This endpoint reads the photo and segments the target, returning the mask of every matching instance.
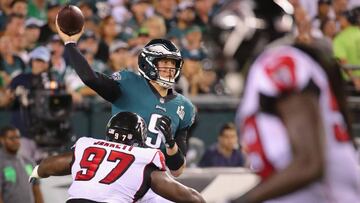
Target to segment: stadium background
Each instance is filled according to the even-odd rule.
[[[138,25],[133,28],[131,23],[122,22],[121,16],[125,16],[130,21],[131,17],[126,15],[131,14],[130,7],[136,4],[146,2],[150,5],[150,9],[145,14],[151,16],[155,13],[164,19],[161,13],[157,13],[157,5],[173,3],[172,10],[175,17],[179,12],[189,9],[197,18],[183,31],[170,33],[168,29],[162,37],[174,39],[182,49],[185,60],[191,61],[193,68],[200,64],[200,72],[206,73],[208,77],[201,78],[204,83],[209,83],[207,88],[203,89],[199,84],[195,85],[194,90],[190,88],[184,90],[182,85],[179,89],[188,96],[198,109],[198,115],[196,125],[191,133],[192,137],[198,138],[204,145],[195,145],[194,147],[202,147],[200,151],[215,143],[220,128],[225,122],[233,121],[236,109],[241,100],[239,96],[240,88],[239,82],[233,80],[242,80],[237,73],[223,71],[224,67],[212,67],[206,59],[206,54],[200,36],[200,46],[195,48],[187,46],[191,40],[191,36],[196,36],[205,32],[203,27],[207,18],[201,18],[200,12],[206,12],[210,16],[223,1],[211,0],[160,0],[156,1],[136,0],[113,0],[103,1],[87,0],[83,1],[71,0],[72,4],[85,7],[89,6],[94,14],[95,27],[89,27],[95,34],[99,43],[104,38],[104,34],[98,30],[101,21],[108,16],[113,16],[118,34],[124,34],[117,37],[127,43],[126,50],[135,56],[141,46],[144,42],[138,39],[145,36],[147,40],[151,39],[149,35],[157,36],[158,33],[153,33],[152,24],[148,27]],[[257,179],[241,169],[234,174],[234,169],[207,169],[189,168],[179,180],[188,185],[193,186],[203,193],[205,197],[214,202],[220,202],[211,198],[211,194],[226,192],[219,188],[234,188],[243,189],[237,183],[237,187],[231,187],[231,185],[242,181],[245,188],[255,183]],[[94,95],[81,95],[83,98],[81,102],[76,101],[70,119],[76,138],[83,136],[89,136],[97,138],[103,138],[106,123],[110,116],[110,105]],[[318,0],[291,0],[298,10],[298,22],[305,22],[312,26],[312,22],[316,20],[318,4]],[[69,183],[69,176],[60,178],[48,179],[43,181],[43,194],[47,197],[53,197],[66,198],[66,189]],[[348,101],[351,110],[354,134],[360,138],[360,99],[358,90],[350,84],[347,89],[349,94]],[[45,1],[47,4],[41,12],[42,16],[32,13],[31,0],[28,5],[28,13],[17,30],[25,29],[29,25],[36,25],[37,21],[29,21],[32,17],[42,21],[43,26],[47,24],[46,19],[47,11],[70,1],[63,0],[55,1]],[[303,35],[312,39],[317,39],[320,30],[321,39],[329,38],[324,31],[318,28],[307,30],[299,29],[305,24],[298,24],[297,35],[302,37]],[[0,106],[0,127],[10,122],[11,109],[6,105]],[[6,27],[3,18],[5,11],[1,7],[11,0],[1,0],[0,12],[0,39],[6,37]],[[345,10],[360,5],[360,0],[333,0],[332,2],[345,2]],[[28,58],[29,50],[20,47],[13,52],[26,62]],[[0,101],[5,97],[3,92],[6,88],[6,82],[0,82]],[[50,37],[42,42],[47,45],[48,41],[52,42],[57,39]],[[90,33],[85,33],[86,38],[96,38]],[[103,65],[109,65],[105,60],[98,58]],[[330,0],[320,0],[320,2],[331,3]],[[215,193],[211,188],[211,183],[216,188]],[[47,202],[58,202],[54,198]],[[23,37],[27,33],[17,33]],[[186,74],[184,78],[191,80]],[[217,176],[221,176],[221,180],[217,180]],[[113,43],[114,47],[121,45]],[[9,72],[10,77],[16,77]],[[57,196],[58,192],[64,195]],[[215,80],[212,73],[216,74]],[[231,176],[230,180],[225,177]],[[112,47],[110,43],[109,52]],[[245,181],[248,178],[252,180]],[[133,39],[137,39],[136,43]],[[194,156],[201,156],[200,154]]]

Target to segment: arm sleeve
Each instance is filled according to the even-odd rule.
[[[186,128],[184,129],[178,130],[175,135],[175,141],[177,144],[179,148],[185,157],[187,150],[187,145],[186,141],[188,133],[188,129],[190,128]]]
[[[92,70],[92,69],[86,60],[77,48],[75,43],[70,43],[65,46],[65,50],[69,56],[72,67],[74,68],[77,74],[84,83],[89,87],[95,91],[102,97],[106,100],[110,102],[114,102],[121,94],[121,90],[116,81],[109,77],[101,73],[96,72]]]

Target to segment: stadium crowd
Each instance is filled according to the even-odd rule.
[[[215,67],[207,58],[207,51],[203,45],[203,36],[206,31],[206,26],[213,13],[220,7],[223,1],[209,0],[162,0],[158,1],[142,0],[120,0],[98,1],[87,0],[69,2],[79,6],[85,17],[85,25],[86,31],[79,41],[79,47],[89,62],[93,69],[105,73],[110,73],[124,69],[132,70],[137,73],[137,59],[139,51],[152,38],[166,38],[171,40],[180,47],[182,55],[185,60],[180,81],[178,82],[177,89],[186,96],[193,96],[201,94],[234,95],[239,95],[239,90],[233,82],[232,77],[235,73],[229,72],[223,67]],[[20,0],[1,1],[0,10],[0,55],[1,59],[0,70],[0,88],[1,93],[0,106],[7,106],[12,100],[11,93],[6,90],[12,79],[21,73],[29,71],[30,52],[39,46],[45,46],[51,55],[50,60],[45,62],[50,64],[49,70],[54,74],[58,83],[65,86],[67,91],[71,94],[74,102],[79,103],[87,96],[95,96],[94,92],[88,89],[78,78],[69,64],[69,58],[64,51],[63,45],[55,30],[55,18],[58,11],[66,1]],[[296,34],[297,40],[303,43],[317,43],[330,53],[334,53],[343,63],[351,67],[360,65],[357,42],[352,44],[350,40],[360,40],[356,16],[349,10],[356,5],[356,1],[340,0],[332,0],[307,1],[291,0],[295,8]],[[346,75],[346,79],[353,79],[356,89],[360,88],[356,73]]]
[[[85,31],[79,40],[77,46],[93,70],[109,75],[120,70],[126,70],[138,73],[138,56],[144,46],[151,40],[157,38],[165,38],[170,40],[179,47],[184,61],[180,78],[176,85],[176,90],[187,97],[210,94],[237,97],[242,94],[238,82],[244,73],[228,68],[229,64],[225,64],[221,67],[215,65],[208,57],[208,51],[204,45],[205,35],[208,31],[209,20],[225,1],[221,0],[72,0],[1,0],[0,5],[0,108],[9,109],[12,113],[11,124],[18,128],[25,142],[21,152],[29,159],[34,162],[38,161],[45,157],[36,149],[34,139],[24,123],[19,121],[30,112],[23,112],[20,106],[29,105],[23,95],[29,95],[36,85],[28,75],[37,76],[43,89],[54,89],[63,91],[70,95],[73,104],[81,106],[86,98],[98,98],[97,93],[83,83],[71,65],[69,54],[65,52],[65,47],[63,42],[56,32],[55,19],[58,12],[62,6],[68,3],[76,5],[80,8],[85,18]],[[289,0],[294,7],[294,18],[295,22],[294,37],[299,44],[315,44],[325,52],[337,58],[343,66],[342,71],[344,79],[348,82],[349,93],[358,94],[360,86],[360,0]],[[222,150],[216,151],[216,146],[210,146],[209,150],[219,156],[220,163],[212,162],[207,158],[207,163],[203,160],[201,166],[209,166],[240,165],[246,163],[241,156],[241,151],[235,140],[234,149],[239,160],[234,164],[225,162],[231,150],[221,155]],[[219,134],[219,142],[223,139]],[[47,75],[45,80],[43,72]]]

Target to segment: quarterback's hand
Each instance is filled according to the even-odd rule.
[[[165,144],[167,148],[173,148],[175,144],[175,141],[172,135],[171,130],[171,120],[169,117],[164,115],[165,116],[159,117],[156,123],[156,129],[158,130],[164,135],[165,139]]]
[[[35,166],[32,172],[32,173],[29,178],[29,183],[32,183],[41,177],[38,175],[38,169],[39,165],[38,165],[36,166]]]
[[[58,16],[56,16],[55,25],[56,23],[56,29],[60,37],[64,43],[64,44],[71,43],[71,42],[76,43],[79,39],[83,33],[84,31],[84,27],[86,26],[83,26],[82,30],[78,33],[70,36],[61,31],[58,25],[57,20]]]

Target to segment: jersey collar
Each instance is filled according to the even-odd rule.
[[[149,86],[151,90],[157,98],[161,101],[164,101],[160,103],[165,103],[173,99],[177,96],[177,92],[173,89],[172,88],[168,90],[168,94],[164,97],[162,97],[159,93],[148,80],[146,80],[148,85]]]

